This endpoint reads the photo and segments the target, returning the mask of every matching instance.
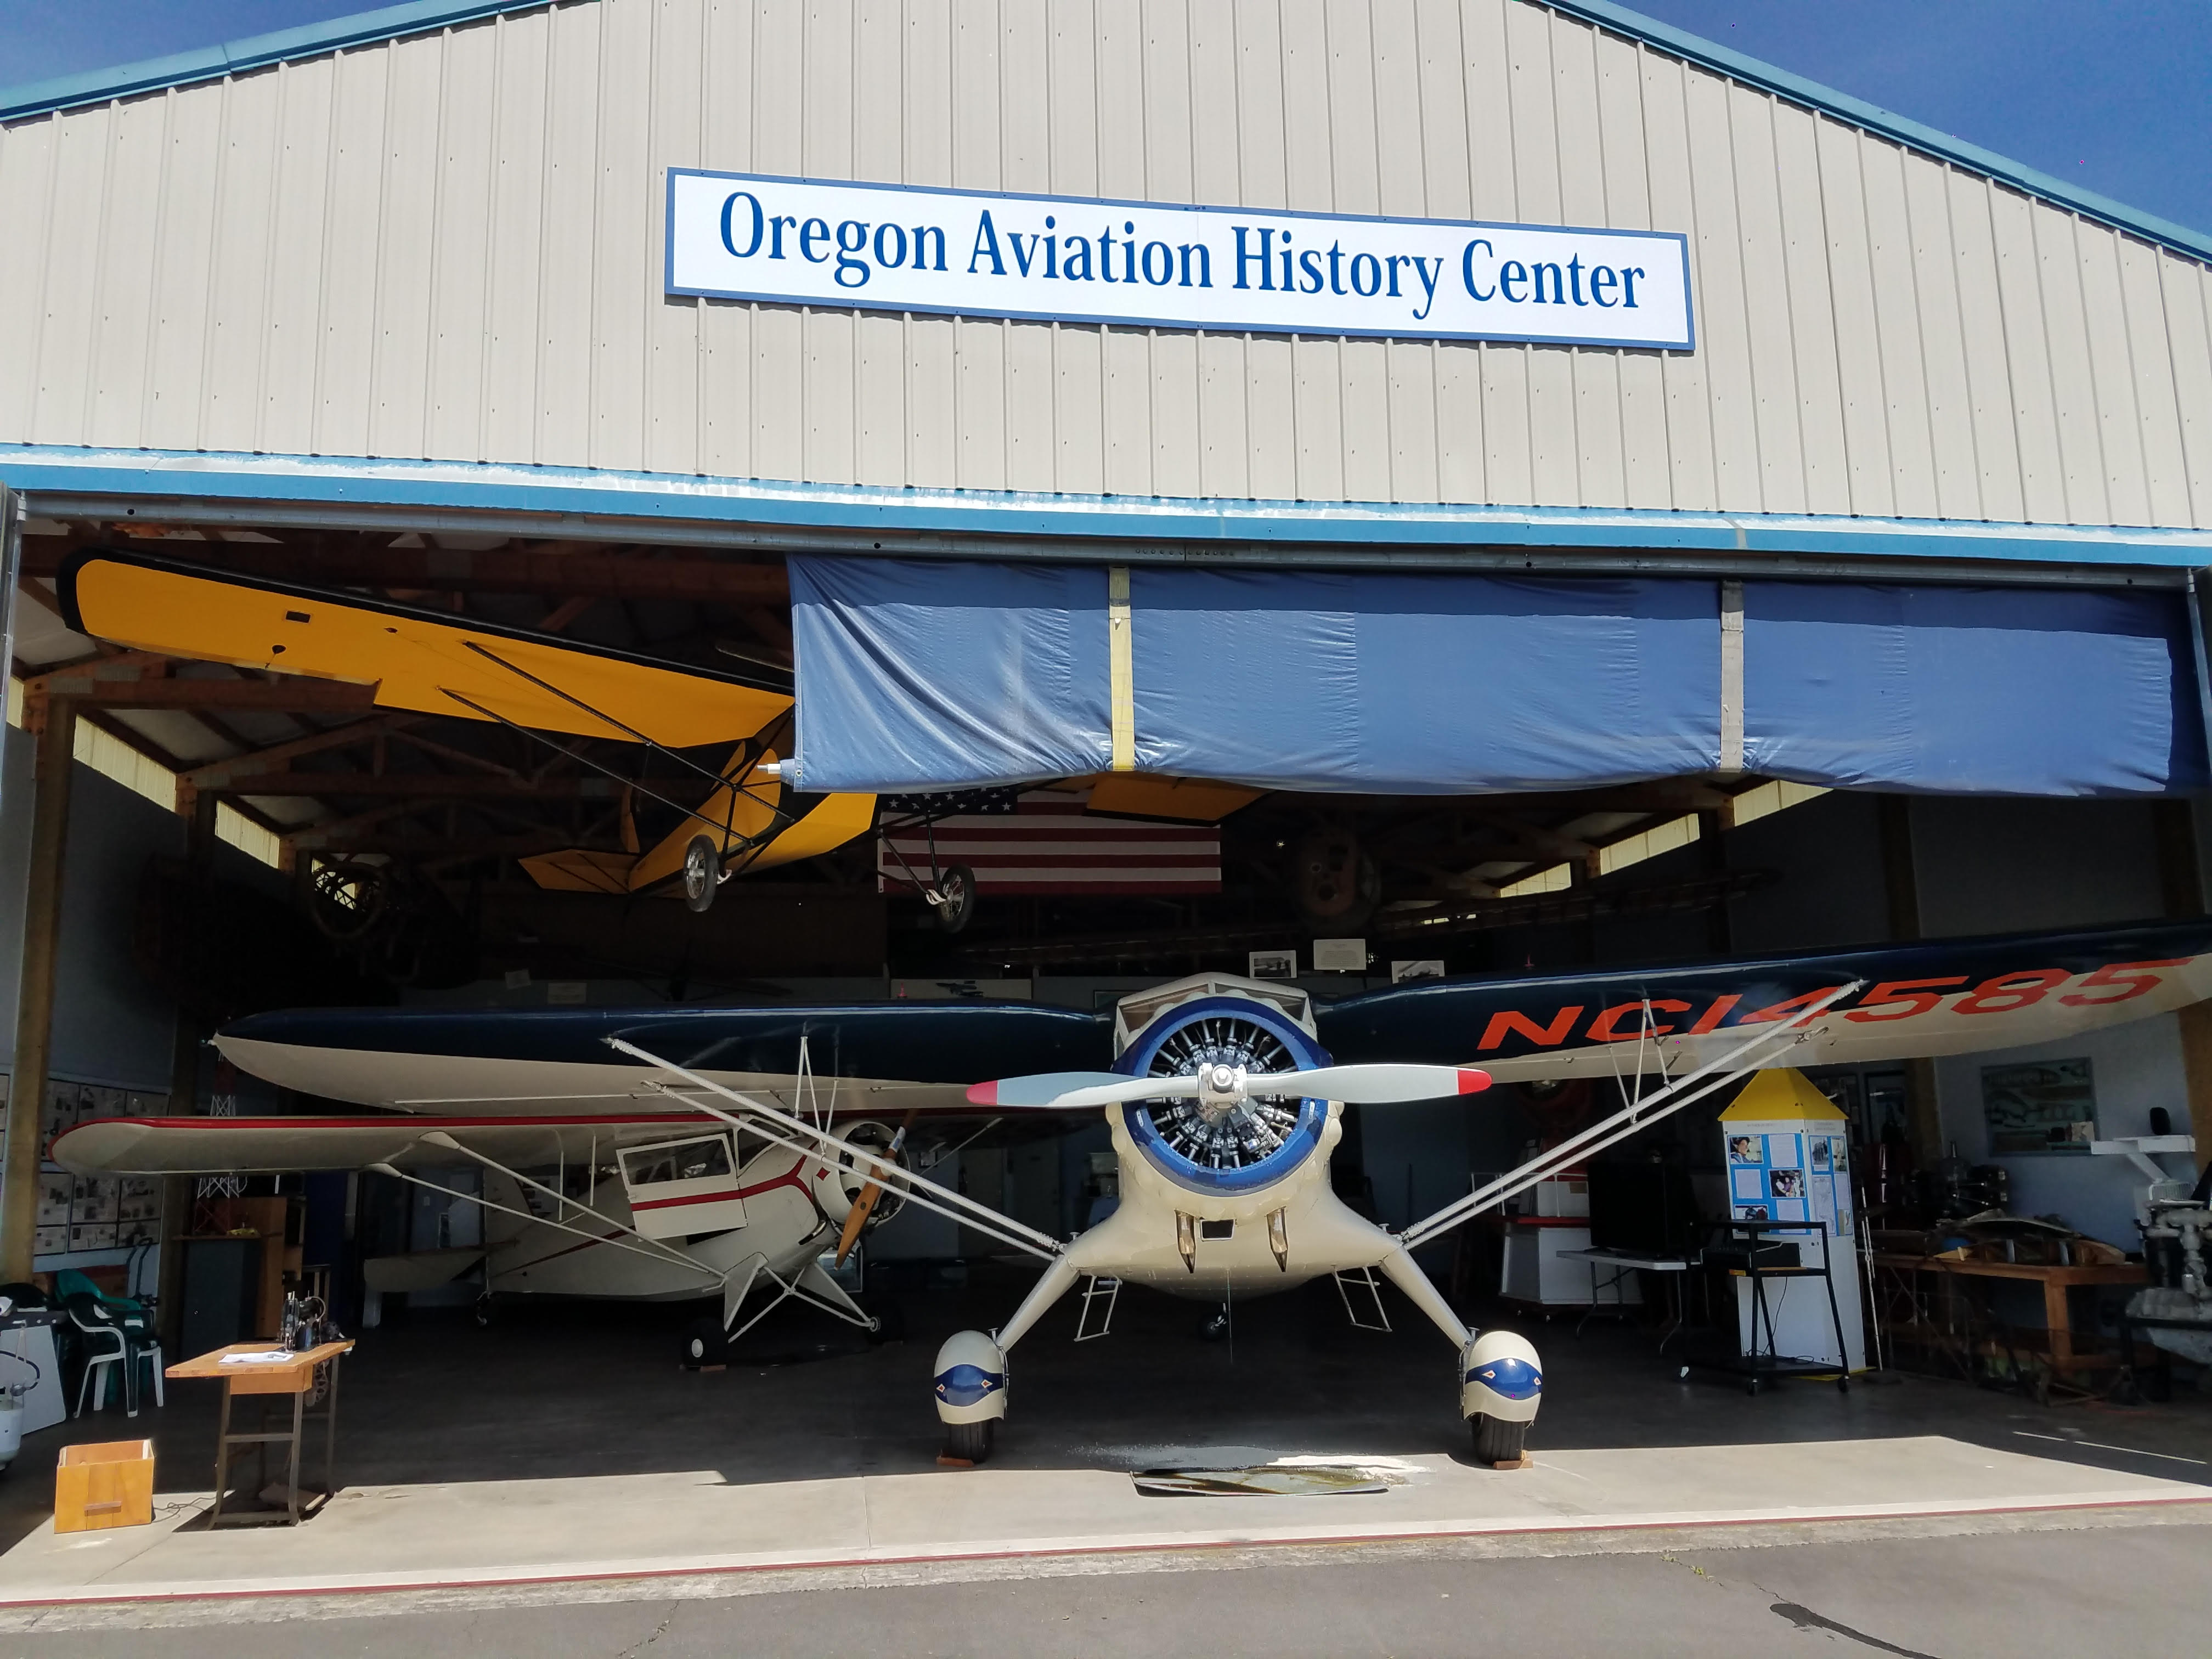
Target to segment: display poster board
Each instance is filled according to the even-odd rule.
[[[1826,1255],[1837,1301],[1833,1314],[1820,1277],[1777,1277],[1765,1284],[1766,1310],[1775,1351],[1784,1357],[1863,1369],[1864,1351],[1855,1205],[1850,1176],[1850,1118],[1801,1073],[1784,1067],[1758,1073],[1718,1120],[1732,1219],[1802,1224],[1802,1231],[1769,1235],[1782,1240],[1798,1239],[1802,1264],[1817,1267]],[[1754,1339],[1751,1283],[1741,1275],[1735,1279],[1741,1342],[1746,1353],[1765,1346],[1763,1337]],[[1838,1354],[1836,1331],[1840,1319],[1845,1351]]]
[[[1840,1120],[1831,1126],[1790,1120],[1725,1122],[1725,1148],[1732,1216],[1744,1221],[1802,1222],[1823,1225],[1833,1237],[1850,1237],[1853,1226],[1847,1124]]]

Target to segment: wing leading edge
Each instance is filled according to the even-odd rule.
[[[1479,1066],[1503,1082],[1677,1068],[1739,1046],[1762,1025],[1789,1025],[1823,994],[1857,981],[1862,988],[1801,1026],[1799,1044],[1773,1065],[1854,1064],[2024,1047],[2175,1010],[2212,994],[2212,920],[2075,933],[2021,934],[1626,971],[1550,974],[1503,980],[1419,980],[1317,1008],[1321,1039],[1339,1061],[1389,1060]]]

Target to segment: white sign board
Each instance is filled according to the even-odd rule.
[[[1678,234],[1370,217],[976,192],[670,169],[665,284],[669,294],[793,304],[1244,332],[1495,340],[1689,350],[1694,344],[1686,237]]]

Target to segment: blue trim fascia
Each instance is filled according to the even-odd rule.
[[[1268,543],[1401,548],[1464,546],[1928,558],[2186,568],[2212,567],[2212,530],[1641,509],[1147,497],[824,484],[563,467],[0,444],[0,483],[13,490],[73,496],[532,514],[805,530],[1106,539],[1144,543]]]
[[[2117,229],[2136,235],[2202,260],[2212,261],[2212,234],[2175,223],[2069,183],[1850,95],[1742,54],[1607,0],[1524,0],[1528,3],[1644,42],[1789,101],[1826,113],[1916,149],[1958,164]]]
[[[506,12],[549,8],[554,0],[409,0],[403,3],[150,60],[0,89],[0,122],[216,79],[248,70],[472,21]]]
[[[2212,236],[2111,200],[1812,81],[1798,76],[1606,0],[1525,0],[1528,3],[1654,46],[1684,59],[1979,173],[2118,229],[2212,263]],[[169,57],[0,89],[0,121],[17,119],[198,82],[512,12],[549,8],[556,0],[410,0],[404,3]]]

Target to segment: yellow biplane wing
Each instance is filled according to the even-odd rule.
[[[241,667],[371,685],[381,707],[617,740],[646,740],[678,749],[751,735],[793,707],[788,676],[746,676],[670,665],[617,650],[566,641],[368,599],[208,571],[134,554],[98,550],[78,556],[64,568],[58,585],[65,619],[76,631],[131,648]]]
[[[663,842],[641,855],[569,849],[521,861],[542,887],[632,893],[660,885],[680,872],[690,842],[708,834],[732,874],[811,858],[870,830],[876,811],[872,794],[797,798],[766,769],[776,756],[763,739],[793,709],[790,677],[767,672],[748,676],[674,665],[629,653],[343,593],[216,572],[133,553],[101,550],[78,555],[63,568],[58,586],[65,619],[78,632],[135,649],[241,667],[372,685],[379,706],[580,736],[652,744],[672,750],[732,740],[737,745],[707,799]]]

